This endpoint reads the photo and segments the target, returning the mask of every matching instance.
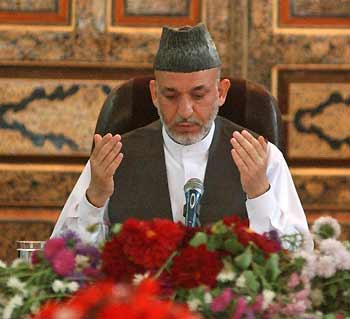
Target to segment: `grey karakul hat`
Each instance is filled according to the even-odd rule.
[[[179,72],[188,73],[219,67],[221,63],[219,56],[214,43],[204,23],[202,23],[193,27],[187,26],[176,29],[168,27],[163,27],[162,34],[160,39],[159,48],[155,58],[154,69],[160,71]]]

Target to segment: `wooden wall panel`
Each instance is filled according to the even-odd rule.
[[[31,0],[11,1],[2,0],[0,4],[0,25],[35,25],[64,26],[70,25],[72,23],[73,9],[73,0],[45,0],[35,1]]]

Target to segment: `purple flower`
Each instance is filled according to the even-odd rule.
[[[59,275],[64,276],[68,276],[72,274],[74,270],[75,264],[75,255],[71,250],[64,248],[59,251],[55,256],[54,260],[52,262],[54,271]]]
[[[98,263],[100,258],[100,254],[99,250],[95,247],[90,245],[86,245],[81,243],[78,243],[76,247],[76,253],[77,255],[81,255],[89,257],[90,263],[92,267],[96,267]]]
[[[64,239],[69,247],[74,248],[77,244],[81,242],[81,240],[77,234],[73,231],[72,230],[68,230],[68,231],[62,234],[61,237],[62,238]]]
[[[234,314],[233,313],[232,319],[239,319],[245,314],[247,306],[247,303],[244,297],[239,297],[237,301],[237,302]]]
[[[83,269],[83,274],[87,277],[91,278],[96,279],[100,278],[102,276],[101,271],[100,273],[97,269],[90,267]]]
[[[219,312],[224,311],[227,306],[229,305],[232,300],[233,296],[233,293],[231,289],[229,288],[225,288],[222,293],[213,299],[213,301],[211,305],[211,310],[214,312]]]
[[[54,238],[47,241],[44,248],[44,255],[47,260],[51,262],[54,258],[61,250],[65,248],[66,243],[64,239],[62,238]]]

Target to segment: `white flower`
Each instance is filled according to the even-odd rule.
[[[344,249],[345,249],[341,242],[340,242],[335,239],[331,238],[327,239],[326,239],[321,242],[319,247],[321,252],[326,255],[332,256],[336,256],[338,251]]]
[[[266,289],[264,289],[262,294],[263,296],[263,308],[264,310],[268,308],[268,307],[271,303],[273,300],[275,296],[275,293],[273,291]]]
[[[312,232],[314,235],[316,240],[320,241],[329,238],[334,238],[334,239],[338,238],[341,232],[341,229],[339,224],[337,220],[331,217],[327,216],[325,217],[321,217],[317,219],[314,223],[312,227]],[[330,236],[328,237],[323,237],[325,236]]]
[[[294,254],[294,258],[303,258],[305,261],[305,263],[302,270],[302,276],[307,278],[311,280],[311,278],[312,280],[315,276],[317,257],[315,251],[309,252],[304,251],[300,251]]]
[[[53,282],[52,286],[52,290],[56,293],[62,292],[62,293],[66,291],[66,286],[64,282],[60,280],[57,280],[57,279]]]
[[[236,282],[236,286],[240,288],[245,288],[246,286],[246,279],[244,275],[242,273],[238,278]]]
[[[135,274],[133,279],[132,282],[135,285],[137,285],[141,283],[142,281],[150,276],[150,272],[147,272],[143,274]]]
[[[36,313],[39,311],[40,307],[40,303],[39,302],[35,302],[31,305],[30,309],[31,313],[35,314]]]
[[[318,262],[316,268],[316,273],[319,277],[328,278],[332,277],[335,274],[336,270],[336,266],[332,257],[330,256],[321,256],[318,258]]]
[[[321,289],[320,289],[317,288],[312,290],[310,296],[313,304],[317,307],[318,307],[323,303],[324,299],[324,297]]]
[[[89,266],[89,257],[82,255],[77,255],[75,258],[75,264],[78,271],[83,269]]]
[[[207,304],[211,304],[213,299],[211,294],[208,292],[207,291],[204,295],[204,302]]]
[[[16,289],[22,291],[24,289],[25,285],[25,283],[20,282],[20,280],[16,277],[10,277],[7,282],[7,286],[11,288]]]
[[[69,292],[74,292],[78,290],[79,289],[79,285],[78,283],[73,281],[74,282],[70,282],[66,284],[66,287]]]
[[[12,268],[16,268],[18,265],[23,264],[28,264],[22,259],[18,258],[16,259],[12,262],[10,267]]]
[[[23,298],[19,295],[14,295],[16,296],[12,297],[4,308],[3,313],[3,319],[10,319],[12,318],[12,314],[15,309],[23,305]]]
[[[225,265],[218,275],[216,279],[220,282],[224,282],[223,283],[232,281],[235,279],[236,275],[236,274],[233,270],[232,266],[231,265],[227,266]]]
[[[194,298],[192,299],[188,301],[187,300],[187,304],[190,310],[194,312],[197,311],[197,310],[201,304],[201,302],[198,298]]]
[[[0,268],[7,268],[7,266],[1,259],[0,262]]]

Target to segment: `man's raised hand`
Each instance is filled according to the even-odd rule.
[[[264,138],[261,136],[257,139],[251,135],[248,131],[244,130],[240,133],[237,131],[232,134],[231,143],[233,147],[231,153],[233,159],[239,170],[243,190],[247,194],[248,198],[255,198],[265,193],[269,188],[269,182],[266,175],[268,154],[267,149],[267,144]]]
[[[106,201],[114,192],[114,183],[113,176],[116,170],[119,166],[123,158],[123,154],[120,152],[122,146],[120,134],[113,136],[109,133],[102,137],[98,134],[94,134],[94,141],[95,147],[90,157],[91,171],[91,181],[86,193],[87,198],[91,204],[97,207],[102,207]]]

